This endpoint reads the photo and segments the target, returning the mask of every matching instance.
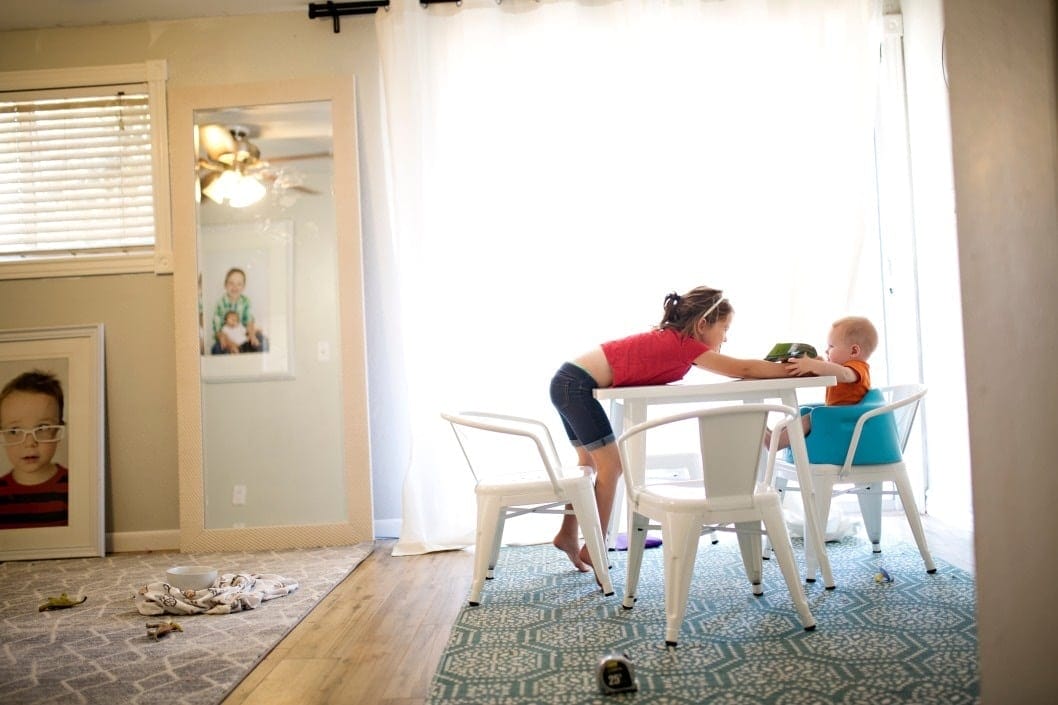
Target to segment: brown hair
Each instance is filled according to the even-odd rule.
[[[34,370],[19,375],[8,382],[0,392],[0,404],[14,392],[25,392],[43,394],[51,397],[58,403],[59,418],[62,422],[64,410],[64,397],[61,385],[57,378],[52,373],[39,370]]]
[[[722,290],[702,286],[695,288],[682,295],[672,292],[665,296],[664,303],[664,314],[658,327],[659,330],[673,329],[687,336],[691,336],[698,321],[703,318],[711,325],[727,317],[733,312],[733,308],[728,300],[723,297]]]
[[[832,327],[846,344],[855,344],[860,346],[865,360],[876,350],[878,343],[878,334],[876,328],[868,318],[856,316],[848,316],[834,322]]]

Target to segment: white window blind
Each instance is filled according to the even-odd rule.
[[[129,84],[98,87],[10,93],[0,93],[0,261],[94,253],[150,251],[154,244],[154,197],[152,187],[152,144],[149,94],[147,84]]]

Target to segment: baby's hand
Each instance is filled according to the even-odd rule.
[[[814,374],[813,363],[813,358],[802,357],[800,358],[790,358],[784,363],[784,367],[788,375],[793,376],[804,376]]]

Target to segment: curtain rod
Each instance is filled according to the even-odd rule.
[[[333,33],[340,33],[340,16],[346,16],[368,14],[374,14],[380,8],[389,8],[390,0],[363,0],[356,2],[334,2],[329,0],[323,3],[308,3],[308,19],[324,18],[329,17],[333,19]]]
[[[368,14],[375,14],[380,7],[388,10],[391,0],[364,0],[357,2],[334,2],[329,0],[325,3],[308,3],[308,19],[325,18],[333,18],[333,33],[340,33],[339,17],[344,16]],[[455,3],[460,6],[463,0],[419,0],[419,4],[427,10],[429,5],[434,4]],[[498,5],[502,4],[502,0],[495,0]]]

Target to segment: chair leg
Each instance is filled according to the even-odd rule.
[[[823,545],[821,550],[826,550],[826,529],[833,499],[834,478],[828,475],[815,475],[813,479],[816,504],[816,518]],[[808,578],[806,582],[813,582],[818,566],[819,558],[811,554],[815,552],[809,550],[809,539],[808,518],[805,517],[805,547],[807,576],[813,576]],[[826,585],[826,589],[834,589],[835,585]]]
[[[570,501],[584,539],[593,567],[596,579],[605,596],[611,596],[614,592],[608,566],[608,557],[592,486],[589,480],[570,489]]]
[[[787,585],[791,599],[798,613],[805,631],[815,630],[816,623],[808,605],[804,591],[800,583],[788,530],[777,498],[774,503],[762,502],[761,509],[765,529],[772,540],[772,544],[775,556]]]
[[[494,526],[493,533],[493,537],[491,541],[491,554],[489,555],[488,570],[486,577],[487,581],[493,579],[495,568],[498,562],[499,554],[502,544],[502,538],[505,525],[506,515],[506,508],[501,506],[497,506],[496,511],[496,517],[492,520]]]
[[[679,631],[685,616],[694,566],[700,539],[702,522],[700,517],[687,514],[668,514],[663,522],[662,529],[663,538],[666,627],[665,640],[667,646],[673,647],[677,645]]]
[[[936,568],[927,545],[924,531],[911,486],[906,471],[900,471],[894,479],[904,512],[907,518],[918,548],[923,559],[927,573],[936,573]]]
[[[881,530],[882,481],[878,481],[859,487],[857,494],[857,498],[864,523],[864,527],[872,546],[872,552],[877,553],[881,552],[880,544]]]
[[[788,479],[775,475],[772,483],[777,492],[780,505],[780,508],[786,495],[786,489],[788,485]],[[772,551],[771,538],[769,534],[765,534],[763,548],[762,558],[769,561]]]
[[[479,605],[484,583],[494,566],[500,543],[503,521],[503,508],[498,498],[487,495],[479,495],[477,503],[477,522],[473,579],[468,602],[470,606]]]
[[[625,593],[621,605],[626,609],[632,609],[635,603],[638,584],[645,547],[645,543],[649,522],[648,518],[631,511],[629,520],[628,533],[628,548],[626,562],[626,574]]]
[[[762,543],[760,522],[738,522],[736,526],[737,536],[746,576],[751,584],[753,594],[759,596],[763,594],[762,582]]]

